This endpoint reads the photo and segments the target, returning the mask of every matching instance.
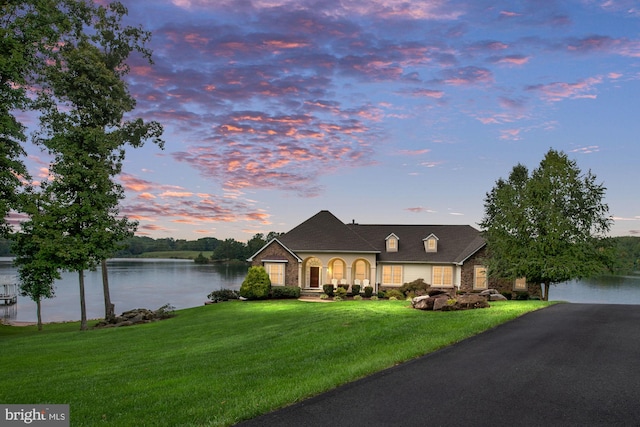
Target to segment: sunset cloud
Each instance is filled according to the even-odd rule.
[[[154,65],[132,54],[127,81],[138,106],[131,116],[161,122],[165,129],[165,151],[147,145],[128,160],[120,181],[127,195],[122,209],[141,222],[140,232],[165,234],[186,229],[196,233],[236,233],[297,225],[288,216],[311,205],[324,208],[361,209],[355,200],[362,197],[394,197],[394,205],[414,206],[394,189],[415,186],[415,175],[429,175],[441,190],[429,186],[430,196],[455,207],[460,199],[476,204],[485,190],[462,182],[470,178],[440,166],[446,164],[474,171],[473,183],[494,183],[498,170],[476,164],[480,156],[493,166],[528,161],[550,145],[574,155],[631,151],[632,144],[620,134],[637,133],[636,124],[630,123],[640,77],[637,61],[640,56],[637,5],[633,0],[561,2],[486,2],[435,0],[408,2],[404,0],[250,0],[160,0],[156,2],[126,0],[131,22],[143,22],[154,35],[148,47],[154,51]],[[394,210],[390,207],[388,215],[429,212],[443,222],[451,220],[451,210],[435,212],[422,207]],[[32,176],[45,179],[49,161],[30,161]],[[385,175],[385,181],[373,182],[375,164],[400,173]],[[615,138],[603,141],[601,136],[612,134],[607,127],[615,127]],[[458,212],[473,212],[475,207],[461,206]],[[618,143],[625,148],[609,149]]]
[[[586,79],[574,83],[562,82],[557,82],[545,84],[541,84],[529,86],[527,90],[537,93],[545,100],[552,102],[559,102],[566,99],[596,98],[595,90],[596,86],[602,82],[602,78],[598,77]]]

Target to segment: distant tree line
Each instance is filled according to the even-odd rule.
[[[640,237],[628,236],[624,236],[620,237],[616,237],[612,238],[616,248],[616,257],[614,267],[613,269],[616,274],[627,274],[640,271]]]
[[[267,234],[257,234],[245,243],[230,239],[221,240],[214,237],[208,237],[192,240],[165,238],[154,239],[149,237],[135,236],[127,239],[121,243],[121,249],[114,253],[113,257],[135,257],[147,252],[172,251],[190,251],[213,252],[212,256],[206,257],[206,261],[220,262],[234,260],[244,261],[254,254],[273,238],[278,237],[281,233],[271,232]],[[640,271],[640,237],[630,236],[610,237],[616,250],[615,264],[611,267],[615,274],[627,274]],[[9,257],[14,255],[11,251],[11,240],[0,237],[0,256]]]
[[[268,242],[281,234],[274,232],[270,232],[267,234],[258,233],[245,243],[231,238],[223,240],[218,239],[214,237],[207,237],[194,240],[167,238],[154,239],[149,237],[134,236],[129,238],[122,242],[121,249],[114,254],[114,257],[135,257],[144,253],[155,252],[178,251],[189,251],[212,252],[211,257],[204,257],[204,255],[197,260],[200,262],[206,262],[245,261],[260,249]]]

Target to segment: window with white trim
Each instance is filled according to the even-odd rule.
[[[514,290],[522,291],[526,291],[527,290],[527,286],[526,277],[520,277],[522,278],[517,278],[514,283]]]
[[[488,288],[487,268],[483,266],[474,266],[474,274],[473,289],[478,290],[483,290]]]
[[[386,237],[386,251],[389,252],[397,252],[398,250],[399,238],[393,233]]]
[[[331,279],[335,279],[340,280],[345,278],[345,264],[343,260],[339,259],[336,259],[331,262],[329,267],[331,272]]]
[[[437,249],[438,239],[435,235],[431,235],[423,240],[424,244],[425,251],[429,253],[433,253],[437,252]]]
[[[439,287],[453,287],[453,267],[449,266],[433,266],[432,282],[432,286]]]
[[[353,272],[354,279],[363,280],[368,278],[367,269],[367,264],[364,260],[360,259],[355,262],[354,273]]]
[[[384,265],[382,271],[382,285],[402,286],[402,266],[396,265]]]
[[[285,286],[285,263],[265,263],[264,266],[269,276],[272,285],[277,286]]]

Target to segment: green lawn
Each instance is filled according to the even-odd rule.
[[[229,302],[178,311],[176,317],[151,324],[80,332],[78,322],[46,325],[41,333],[34,327],[0,326],[0,357],[4,371],[0,384],[0,402],[21,404],[62,403],[70,404],[71,425],[163,426],[228,425],[265,413],[461,340],[528,312],[551,304],[539,301],[516,301],[493,303],[491,308],[456,312],[425,312],[411,309],[409,303],[402,301],[347,301],[336,303],[289,301]]]

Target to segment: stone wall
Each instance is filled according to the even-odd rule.
[[[298,267],[298,260],[291,253],[281,246],[278,242],[274,241],[260,252],[252,261],[252,266],[263,266],[264,260],[286,260],[285,275],[285,286],[299,286],[298,277],[299,270]]]
[[[460,290],[463,292],[480,292],[473,290],[474,274],[474,267],[485,265],[485,259],[487,255],[486,246],[479,251],[466,261],[462,267],[461,276],[461,283]],[[516,292],[525,292],[514,290],[514,280],[489,278],[488,288],[495,289],[502,293],[511,293],[515,299]],[[541,286],[535,284],[527,283],[527,291],[530,297],[541,297]]]

